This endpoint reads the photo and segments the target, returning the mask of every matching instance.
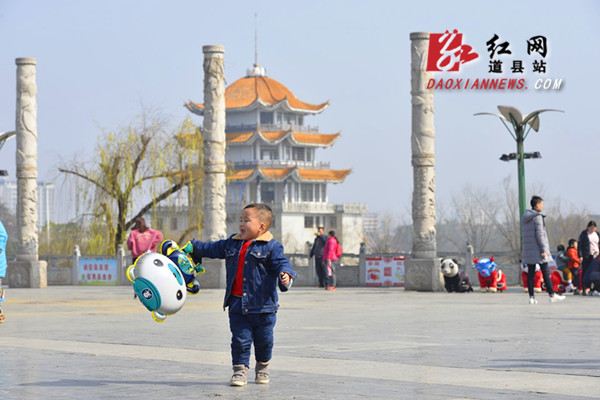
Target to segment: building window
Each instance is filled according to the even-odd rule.
[[[290,113],[285,113],[284,116],[285,120],[287,124],[293,125],[296,123],[296,119],[294,114]]]
[[[177,217],[173,217],[171,220],[171,230],[174,231],[178,229],[178,222]]]
[[[298,202],[299,200],[300,202],[300,185],[298,182],[294,182],[294,201]]]
[[[260,112],[260,123],[263,124],[273,124],[273,112]]]
[[[283,155],[282,159],[286,160],[290,160],[291,158],[291,147],[289,146],[284,144],[283,151]]]
[[[305,216],[305,224],[304,222],[305,228],[313,228],[314,226],[314,221],[312,216]]]
[[[262,147],[261,150],[261,155],[260,159],[263,160],[278,160],[279,158],[279,153],[277,148],[275,147]]]
[[[336,217],[330,217],[329,220],[329,226],[332,230],[333,229],[337,228],[337,221]]]
[[[275,199],[274,193],[275,193],[274,183],[264,182],[261,185],[261,201],[264,202],[273,202]]]
[[[314,193],[313,188],[313,184],[301,184],[301,201],[306,202],[313,202],[314,200],[314,196],[313,198]]]
[[[305,161],[305,148],[299,147],[293,147],[292,150],[292,159],[295,161]]]
[[[299,116],[298,119],[298,125],[303,126],[303,116]]]

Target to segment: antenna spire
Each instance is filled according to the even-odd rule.
[[[259,67],[258,60],[258,32],[257,13],[255,13],[255,40],[254,59],[254,63],[253,67],[247,69],[247,77],[262,77],[266,76],[266,71],[264,67]]]
[[[258,30],[257,17],[257,13],[254,14],[255,18],[255,59],[254,66],[257,67],[258,67]]]

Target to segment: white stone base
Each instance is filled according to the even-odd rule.
[[[443,274],[442,276],[440,265],[440,258],[434,258],[432,259],[409,259],[405,260],[405,290],[420,291],[444,291]]]
[[[47,287],[47,261],[17,261],[8,263],[7,273],[8,285],[12,288],[43,288]]]

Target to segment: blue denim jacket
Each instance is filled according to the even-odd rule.
[[[279,276],[281,272],[287,272],[293,279],[297,279],[297,274],[293,269],[288,259],[284,256],[282,244],[275,240],[270,232],[266,232],[251,243],[246,252],[242,288],[242,314],[276,312],[279,306],[278,304],[277,285],[282,292],[289,290],[281,282]],[[238,266],[239,254],[244,241],[238,234],[225,239],[213,242],[203,242],[192,239],[191,243],[193,248],[192,257],[196,262],[203,257],[226,260],[226,289],[223,307],[227,307]]]

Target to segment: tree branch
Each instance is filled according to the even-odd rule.
[[[169,196],[183,188],[185,186],[189,184],[189,181],[183,181],[176,184],[159,195],[150,201],[150,202],[140,209],[140,211],[125,224],[125,229],[128,229],[134,222],[136,218],[141,217],[148,211],[153,208],[155,204],[169,197]]]
[[[67,170],[65,169],[59,168],[59,171],[64,173],[71,174],[72,174],[85,180],[91,183],[99,188],[106,193],[110,195],[111,193],[108,189],[97,181],[76,171]]]

